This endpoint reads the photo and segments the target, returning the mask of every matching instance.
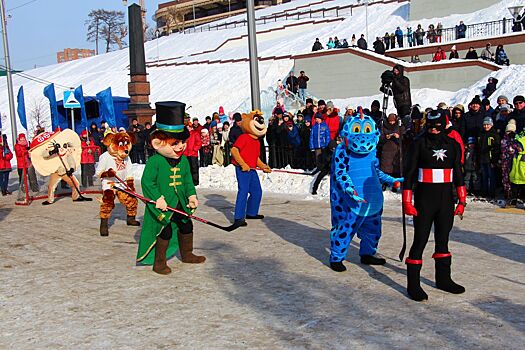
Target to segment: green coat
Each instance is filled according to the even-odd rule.
[[[142,191],[144,196],[151,199],[156,200],[163,195],[169,207],[176,208],[179,202],[186,213],[191,214],[191,209],[187,208],[188,198],[192,195],[196,195],[196,191],[193,183],[188,159],[184,156],[181,157],[180,161],[176,167],[171,167],[166,158],[159,154],[156,154],[149,158],[146,164],[141,181]],[[164,212],[156,208],[154,204],[146,204],[146,209],[144,215],[137,256],[137,263],[144,265],[152,265],[154,262],[156,238],[167,224],[172,225],[173,237],[170,241],[166,256],[169,259],[175,254],[179,246],[177,237],[178,227],[170,220],[173,213],[169,211]]]

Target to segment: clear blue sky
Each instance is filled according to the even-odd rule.
[[[61,51],[65,48],[95,48],[95,44],[86,41],[86,35],[87,27],[85,23],[91,10],[96,9],[118,10],[126,11],[121,0],[5,0],[6,7],[11,18],[8,19],[8,30],[11,64],[13,69],[32,69],[35,65],[42,66],[56,63],[56,52]],[[159,4],[168,0],[145,0],[147,11],[146,17],[150,26],[154,26],[152,17]],[[103,45],[99,42],[99,53],[104,51]],[[4,64],[4,55],[2,50],[1,55],[2,64]],[[138,1],[128,0],[128,5]]]

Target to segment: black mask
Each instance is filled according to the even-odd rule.
[[[445,114],[440,112],[441,111],[431,111],[427,116],[426,127],[427,125],[427,130],[434,129],[438,130],[441,133],[445,131],[446,123],[446,118]]]

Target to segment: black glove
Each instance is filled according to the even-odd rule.
[[[66,175],[68,176],[72,176],[74,172],[74,170],[75,169],[71,168],[67,171],[66,170]]]

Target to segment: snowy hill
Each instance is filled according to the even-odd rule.
[[[228,111],[249,107],[250,92],[248,62],[239,62],[224,64],[202,64],[156,67],[148,68],[148,78],[151,83],[151,102],[172,99],[183,101],[192,106],[190,113],[201,118],[212,113],[221,105]],[[352,14],[340,14],[341,20],[328,23],[312,24],[310,19],[292,20],[281,20],[257,26],[258,31],[280,28],[289,24],[300,24],[258,35],[258,48],[260,57],[282,56],[310,52],[313,41],[318,37],[324,42],[331,36],[350,39],[353,34],[359,35],[365,32],[366,15],[364,6],[353,9]],[[111,85],[114,96],[127,96],[128,70],[128,50],[121,50],[89,58],[30,70],[23,73],[63,86],[56,86],[57,99],[61,100],[63,88],[83,85],[85,95],[92,96]],[[246,34],[246,26],[231,29],[187,34],[173,34],[145,44],[146,59],[150,62],[167,60],[180,63],[208,60],[247,58],[248,54],[245,39],[234,40],[224,44],[228,39],[238,38]],[[368,7],[368,29],[370,38],[392,31],[397,26],[405,27],[409,24],[414,26],[420,22],[425,28],[430,23],[442,22],[445,28],[453,26],[461,20],[472,23],[497,20],[507,15],[507,7],[514,4],[515,0],[504,0],[498,4],[468,15],[456,15],[413,22],[408,22],[409,2],[395,2],[384,4],[373,4]],[[487,79],[483,79],[466,90],[450,92],[427,89],[413,91],[414,102],[424,106],[435,106],[436,102],[465,103],[485,85]],[[260,80],[261,90],[270,91],[278,79],[283,79],[294,66],[293,59],[260,61]],[[500,81],[500,90],[493,95],[504,94],[511,96],[523,91],[521,78],[524,72],[524,66],[510,66],[490,76],[497,76]],[[36,101],[44,99],[42,92],[45,85],[14,74],[13,80],[15,91],[23,84],[25,92],[27,110]],[[256,14],[257,18],[295,8],[319,1],[311,0],[299,0],[259,10]],[[357,105],[367,105],[378,96],[356,97],[335,101],[340,108],[348,104]],[[316,9],[355,4],[355,0],[334,0],[305,7],[300,10]],[[0,102],[0,112],[3,116],[4,133],[10,134],[8,119],[8,102],[4,97]],[[0,94],[7,95],[6,78],[0,80]],[[239,15],[212,24],[243,19],[246,15]],[[35,123],[29,120],[29,129],[33,129]],[[219,47],[215,52],[202,53]],[[328,100],[331,96],[318,96]]]

